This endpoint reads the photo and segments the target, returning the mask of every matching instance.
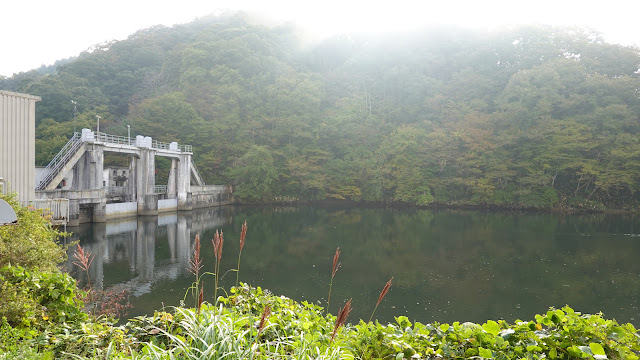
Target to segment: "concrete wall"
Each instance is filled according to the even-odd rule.
[[[174,198],[175,199],[166,199],[158,200],[158,212],[176,211],[178,207],[178,200]]]
[[[17,192],[19,201],[35,200],[35,103],[41,100],[40,97],[0,90],[0,184],[3,192]]]
[[[233,198],[232,187],[227,185],[215,185],[195,186],[191,185],[191,201],[193,209],[214,206],[228,205],[233,203]]]
[[[114,203],[106,204],[106,215],[108,219],[116,218],[133,217],[137,216],[137,202],[127,202],[125,203]]]

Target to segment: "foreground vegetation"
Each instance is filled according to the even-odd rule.
[[[239,282],[223,296],[214,295],[211,304],[204,299],[204,277],[213,276],[217,285],[225,234],[216,232],[213,242],[214,248],[215,273],[201,273],[203,257],[200,253],[200,240],[197,236],[189,270],[194,274],[194,282],[180,307],[163,309],[150,316],[136,317],[121,325],[112,317],[85,312],[83,299],[94,299],[78,288],[72,278],[49,264],[47,259],[41,259],[43,267],[31,264],[33,255],[28,252],[14,252],[4,257],[5,262],[0,269],[0,359],[223,359],[424,359],[447,358],[522,359],[638,359],[640,354],[640,336],[632,324],[619,324],[602,316],[581,314],[568,307],[553,309],[530,320],[510,322],[490,320],[481,324],[456,322],[451,324],[412,322],[407,316],[397,316],[393,324],[381,324],[375,321],[348,323],[351,300],[343,305],[337,316],[326,313],[322,307],[308,302],[297,302]],[[17,209],[20,224],[0,227],[0,250],[10,244],[25,243],[54,250],[63,255],[65,250],[54,243],[57,234],[38,213],[20,207],[12,198],[4,197]],[[91,255],[78,246],[74,256],[81,269],[87,271],[91,263]],[[331,270],[332,283],[340,267],[340,248],[335,253]],[[236,279],[239,273],[242,249],[247,231],[246,222],[241,232]],[[392,279],[383,287],[371,317],[391,286]],[[185,305],[193,297],[194,307]]]
[[[37,162],[42,165],[50,161],[75,130],[95,127],[96,114],[101,116],[101,130],[126,137],[129,124],[133,135],[142,134],[161,140],[194,145],[194,159],[208,183],[235,184],[234,196],[249,201],[346,199],[350,200],[421,205],[467,205],[530,208],[637,209],[640,198],[640,104],[639,49],[606,43],[596,32],[570,28],[522,27],[488,33],[451,28],[440,28],[375,38],[344,35],[313,44],[304,44],[293,27],[261,27],[243,15],[204,18],[170,28],[160,26],[139,31],[127,39],[100,45],[54,68],[37,70],[0,80],[0,88],[42,96],[36,112]],[[159,177],[171,165],[158,160]]]
[[[220,297],[218,306],[202,303],[199,310],[180,307],[156,313],[152,316],[134,318],[119,327],[103,318],[82,318],[55,323],[41,330],[28,327],[12,326],[5,321],[0,328],[0,359],[28,358],[171,359],[275,359],[425,359],[448,358],[523,359],[637,359],[640,352],[640,337],[631,323],[621,325],[600,315],[583,315],[568,307],[553,309],[528,321],[517,320],[511,324],[504,321],[488,321],[482,324],[456,322],[449,324],[411,322],[406,316],[398,316],[393,324],[381,324],[376,321],[345,325],[336,330],[336,316],[323,314],[322,307],[305,302],[298,302],[244,285],[233,289],[229,297]]]

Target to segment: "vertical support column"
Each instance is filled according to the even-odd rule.
[[[137,161],[135,170],[136,176],[136,192],[138,196],[137,200],[138,204],[138,215],[158,215],[158,197],[155,191],[155,150],[140,148],[140,157]]]
[[[91,144],[87,144],[86,152],[74,167],[73,174],[73,179],[72,190],[101,189],[104,187],[103,181],[104,159],[104,153],[102,145]]]
[[[191,171],[191,154],[184,154],[179,157],[177,176],[177,196],[178,210],[192,210],[192,195],[190,187]]]
[[[126,202],[132,202],[137,200],[137,178],[135,168],[136,170],[137,160],[136,156],[132,155],[129,158],[129,167],[128,171],[129,177],[127,180],[125,188],[126,196]]]
[[[177,193],[177,181],[178,169],[177,171],[178,163],[178,159],[172,158],[171,161],[171,167],[169,173],[167,187],[167,199],[176,199]]]

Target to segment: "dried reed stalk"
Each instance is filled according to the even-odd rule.
[[[197,314],[201,313],[200,312],[201,306],[203,302],[204,298],[204,282],[202,282],[202,284],[200,288],[197,305]]]
[[[240,243],[238,257],[238,264],[236,274],[237,275],[236,280],[236,287],[238,287],[239,281],[240,261],[242,251],[244,246],[246,234],[247,232],[247,222],[246,219],[242,227],[240,237]]]
[[[195,281],[194,297],[198,297],[199,297],[202,293],[202,290],[198,291],[200,279],[199,275],[200,271],[203,267],[203,262],[201,258],[201,244],[199,234],[196,234],[195,241],[195,247],[193,257],[190,259],[189,264],[188,271],[192,273],[195,277]],[[201,302],[198,298],[196,298],[196,307],[199,313],[199,309]]]
[[[393,277],[391,277],[389,281],[386,283],[381,292],[379,296],[378,300],[371,316],[369,320],[370,323],[372,319],[378,306],[381,302],[388,292],[392,284]]]
[[[346,321],[347,318],[352,309],[351,306],[352,299],[349,299],[338,315],[330,341],[331,342],[334,338],[340,326],[343,326]]]
[[[224,235],[222,231],[216,230],[212,242],[214,250],[214,255],[216,259],[215,268],[215,280],[214,299],[214,303],[217,304],[217,294],[219,279],[219,271],[224,241]]]
[[[89,250],[86,251],[78,244],[76,249],[74,251],[74,258],[77,260],[72,263],[80,267],[84,271],[85,271],[87,275],[88,285],[89,290],[91,290],[91,285],[89,271],[94,257]]]
[[[333,258],[332,272],[329,291],[327,305],[327,310],[326,308],[327,314],[329,311],[331,294],[332,286],[333,279],[338,270],[340,266],[339,259],[340,254],[340,250],[338,246],[337,248]]]
[[[266,305],[261,316],[261,318],[258,329],[258,332],[256,336],[257,337],[264,328],[266,324],[266,321],[269,317],[271,313],[271,311],[270,306]]]
[[[202,260],[200,256],[200,251],[201,247],[199,234],[196,234],[195,241],[195,245],[194,254],[192,258],[190,259],[189,264],[188,271],[195,275],[197,280],[199,277],[199,273],[203,266]]]

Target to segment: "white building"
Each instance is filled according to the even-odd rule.
[[[20,201],[34,200],[35,196],[35,103],[42,99],[36,96],[0,90],[0,188],[3,193],[16,192]]]

